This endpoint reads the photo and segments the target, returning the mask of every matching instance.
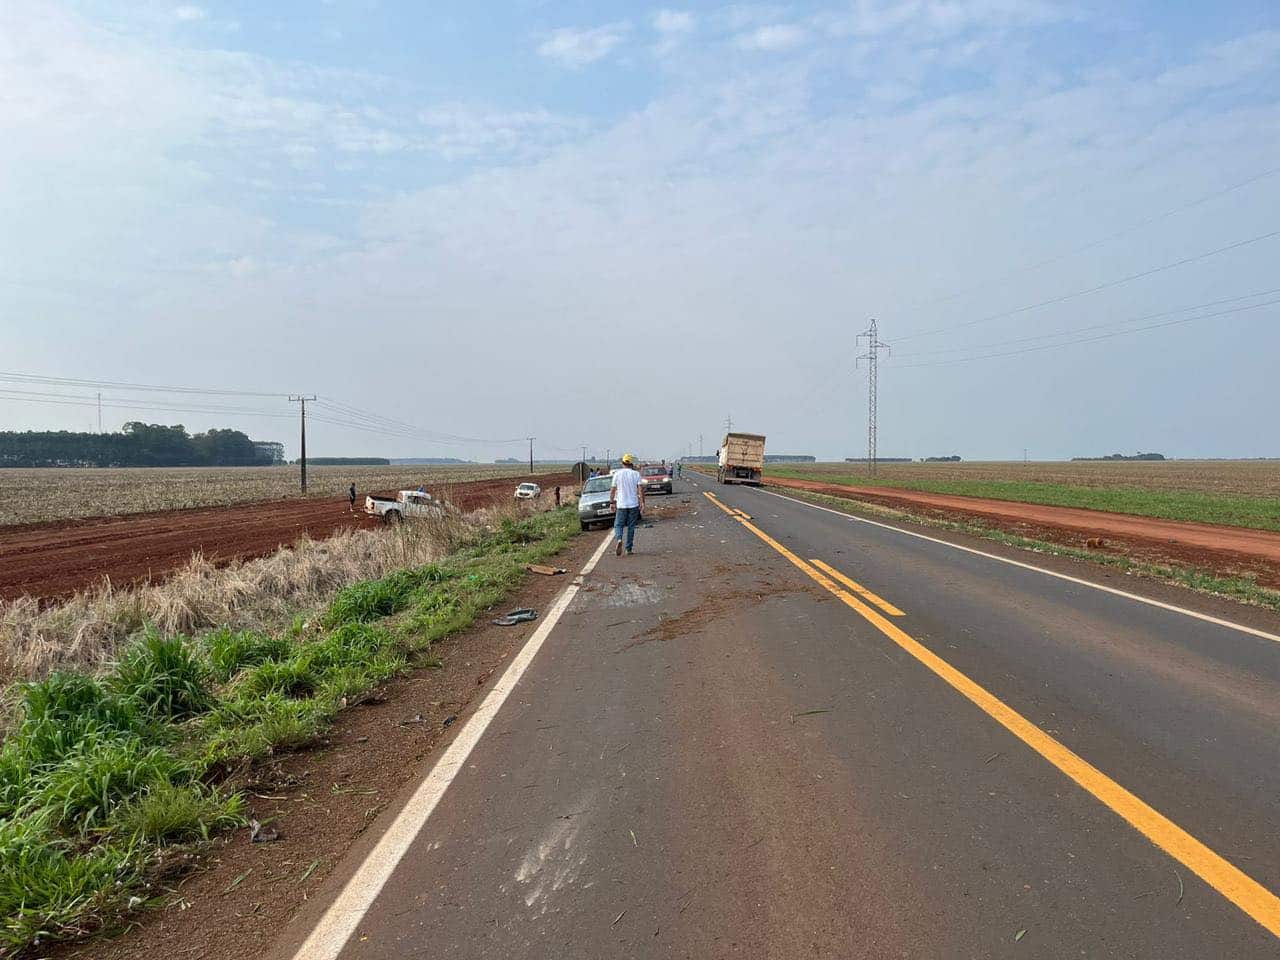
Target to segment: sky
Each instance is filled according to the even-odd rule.
[[[238,428],[296,450],[297,412],[288,394],[316,395],[307,442],[312,455],[516,457],[572,457],[582,449],[666,456],[714,450],[726,426],[768,435],[768,451],[837,459],[866,454],[868,372],[858,334],[879,323],[879,455],[1051,459],[1145,450],[1181,457],[1280,456],[1280,404],[1280,7],[1272,0],[1191,4],[978,0],[653,6],[610,2],[431,3],[346,0],[217,3],[9,0],[0,5],[0,378],[0,429],[96,429],[99,391],[106,430],[129,420]],[[98,383],[179,387],[225,394],[147,391]]]

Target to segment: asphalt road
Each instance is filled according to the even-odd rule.
[[[275,956],[352,960],[403,958],[800,957],[1275,958],[1280,949],[1280,645],[1277,641],[746,488],[727,488],[687,479],[639,532],[635,557],[602,556],[505,699],[463,724],[457,747],[473,743],[447,776],[427,816],[395,821],[404,846],[391,857],[363,849],[278,944]]]

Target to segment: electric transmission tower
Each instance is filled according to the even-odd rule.
[[[865,339],[867,343],[867,352],[858,356],[855,361],[855,368],[862,361],[867,361],[869,374],[868,383],[868,440],[867,463],[869,475],[874,476],[876,471],[877,447],[877,376],[878,356],[880,350],[890,351],[890,346],[880,340],[878,335],[877,320],[873,318],[867,331],[857,335],[856,343],[860,344]]]

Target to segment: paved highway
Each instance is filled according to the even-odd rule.
[[[1275,958],[1280,946],[1280,637],[1248,631],[756,490],[720,487],[697,477],[680,484],[630,559],[604,552],[563,598],[404,805],[278,942],[275,956],[310,960],[439,957]]]

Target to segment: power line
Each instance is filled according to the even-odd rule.
[[[959,353],[979,349],[996,348],[1011,345],[1052,339],[1109,327],[1118,326],[1171,316],[1178,314],[1272,295],[1280,293],[1280,287],[1245,295],[1237,296],[1122,320],[1109,321],[1077,327],[1063,329],[1055,332],[1008,339],[999,341],[900,354],[899,358],[910,358],[951,353]]]
[[[1249,245],[1280,236],[1280,229],[1265,234],[1234,242],[1224,246],[1087,288],[1010,310],[929,330],[909,334],[896,338],[898,342],[967,327],[993,320],[1005,318],[1114,287]]]
[[[1269,306],[1280,304],[1280,297],[1264,302],[1202,315],[1166,321],[1126,330],[1115,331],[1053,344],[1045,344],[1009,351],[942,360],[895,365],[895,369],[906,369],[914,367],[929,367],[1011,356],[1110,339],[1121,336],[1202,320],[1232,315]]]
[[[263,398],[284,399],[289,395],[284,393],[272,393],[225,389],[206,389],[183,386],[179,387],[82,378],[51,377],[10,372],[0,372],[0,381],[8,382],[103,388],[111,388],[211,396],[237,396]]]
[[[956,299],[965,295],[1005,281],[1014,277],[1061,261],[1119,238],[1140,229],[1230,193],[1280,172],[1280,167],[1274,167],[1216,191],[1207,194],[1180,206],[1146,218],[1109,234],[1039,261],[1021,266],[976,286],[911,304],[903,309],[907,311]]]

